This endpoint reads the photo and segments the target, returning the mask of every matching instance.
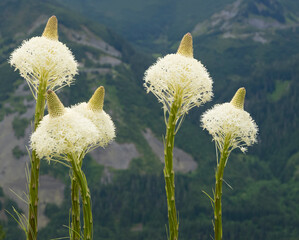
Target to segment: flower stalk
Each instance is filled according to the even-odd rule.
[[[222,240],[222,206],[221,202],[222,196],[222,187],[224,171],[225,166],[230,153],[229,148],[230,140],[230,138],[231,137],[227,136],[224,142],[224,146],[222,151],[220,154],[220,160],[217,164],[217,168],[215,176],[216,181],[215,182],[214,206],[214,232],[215,236],[214,239],[217,240]]]
[[[39,179],[40,159],[37,155],[35,150],[33,149],[31,159],[31,166],[29,184],[29,204],[28,215],[29,215],[27,231],[27,240],[33,240],[37,239],[38,227],[38,199],[39,201],[38,195]],[[47,81],[42,77],[41,77],[38,91],[35,111],[34,128],[34,132],[38,126],[44,115],[45,103],[46,94],[47,86]]]
[[[81,235],[80,210],[80,200],[79,195],[80,191],[80,187],[76,177],[74,173],[72,171],[71,182],[71,190],[72,210],[72,219],[70,236],[71,240],[80,240]]]
[[[179,226],[175,202],[175,182],[174,178],[173,159],[173,152],[174,144],[176,129],[176,125],[178,117],[178,113],[181,105],[181,101],[177,100],[172,104],[168,120],[166,127],[166,133],[164,145],[164,151],[165,165],[164,170],[165,186],[167,199],[168,211],[169,233],[169,240],[178,240],[178,230]]]
[[[93,238],[93,220],[92,215],[91,200],[90,193],[85,175],[81,168],[80,163],[82,161],[81,157],[77,158],[70,154],[68,157],[70,164],[71,164],[74,176],[80,188],[82,201],[83,215],[84,224],[83,226],[84,236],[83,240],[92,240]]]
[[[39,198],[38,197],[39,179],[40,159],[37,155],[35,150],[32,150],[31,162],[31,166],[29,184],[29,207],[28,212],[29,220],[28,218],[27,236],[27,240],[33,240],[37,239],[38,227],[38,202]],[[44,72],[41,76],[39,80],[37,95],[35,111],[34,126],[34,132],[38,126],[44,115],[46,95],[48,81],[47,80],[47,73]],[[49,20],[44,30],[43,36],[46,37],[49,35],[58,40],[57,29],[57,19],[53,15]]]

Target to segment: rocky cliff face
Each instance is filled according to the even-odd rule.
[[[287,9],[279,0],[261,0],[263,1],[253,0],[248,1],[238,0],[226,7],[226,8],[214,14],[208,19],[196,25],[193,31],[194,35],[211,34],[219,34],[224,38],[251,39],[254,41],[262,43],[266,43],[271,40],[272,36],[277,30],[297,28],[299,25],[299,16],[297,12]]]

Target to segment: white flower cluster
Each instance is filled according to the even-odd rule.
[[[115,127],[113,122],[110,117],[104,110],[96,111],[91,110],[86,102],[77,105],[73,107],[72,108],[72,109],[91,121],[97,128],[100,134],[98,143],[100,147],[104,147],[115,138]]]
[[[115,138],[115,127],[109,115],[104,112],[104,110],[95,111],[91,110],[87,107],[87,103],[82,103],[71,108],[64,108],[62,104],[54,92],[49,91],[48,96],[47,94],[49,115],[45,116],[34,133],[31,135],[31,148],[35,150],[37,154],[40,158],[45,157],[49,160],[59,157],[66,159],[68,154],[75,155],[84,155],[91,150],[99,146],[104,147]]]
[[[184,56],[180,54],[170,54],[160,59],[146,71],[144,79],[147,92],[152,92],[163,105],[166,110],[170,111],[173,102],[176,100],[181,102],[181,106],[179,116],[183,115],[195,106],[198,106],[210,100],[212,96],[212,81],[205,67],[197,60],[191,57]]]
[[[256,142],[256,139],[258,130],[257,126],[251,117],[250,114],[243,110],[235,107],[232,103],[225,103],[223,104],[217,104],[211,109],[205,112],[202,116],[201,120],[203,128],[208,130],[208,131],[212,136],[218,147],[220,151],[223,149],[224,143],[228,138],[229,142],[229,149],[232,150],[239,147],[242,152],[244,152],[247,150],[246,146],[250,146]]]
[[[35,150],[39,158],[45,157],[48,159],[61,155],[65,155],[75,153],[79,154],[83,152],[91,145],[95,145],[99,138],[99,134],[97,128],[90,121],[71,109],[66,108],[64,114],[60,116],[56,117],[52,117],[49,115],[45,116],[36,130],[31,137],[31,148]]]
[[[41,37],[34,37],[27,41],[24,41],[21,46],[12,53],[9,62],[10,64],[20,71],[20,75],[26,80],[31,88],[32,88],[36,93],[41,80],[46,81],[47,85],[47,89],[51,89],[60,88],[66,85],[70,85],[75,74],[77,74],[77,63],[68,47],[59,41],[50,39],[43,36]]]

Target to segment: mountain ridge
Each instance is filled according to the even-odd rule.
[[[267,0],[259,1],[253,0],[249,1],[237,0],[223,10],[214,14],[208,19],[196,25],[192,32],[196,36],[204,34],[211,34],[215,33],[220,34],[222,38],[237,38],[244,39],[248,38],[261,43],[266,43],[271,40],[271,36],[278,30],[289,29],[293,29],[299,27],[299,15],[291,11],[277,0]]]

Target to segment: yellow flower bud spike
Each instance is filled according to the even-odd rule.
[[[48,90],[47,93],[47,97],[48,111],[51,118],[52,116],[52,118],[61,116],[65,113],[65,109],[63,105],[57,95],[52,90]]]
[[[239,109],[244,110],[244,103],[246,91],[244,87],[240,88],[239,88],[232,99],[230,103],[235,107]]]
[[[186,33],[188,34],[185,34],[181,41],[181,42],[178,49],[177,54],[184,55],[182,56],[193,58],[193,44],[192,37],[190,33]]]
[[[102,86],[98,88],[97,88],[93,95],[89,101],[88,104],[88,108],[94,111],[99,111],[103,110],[104,101],[105,91],[104,87]]]
[[[42,36],[52,40],[54,40],[58,41],[58,22],[56,16],[51,16],[53,17],[50,17],[47,23],[43,33]]]

